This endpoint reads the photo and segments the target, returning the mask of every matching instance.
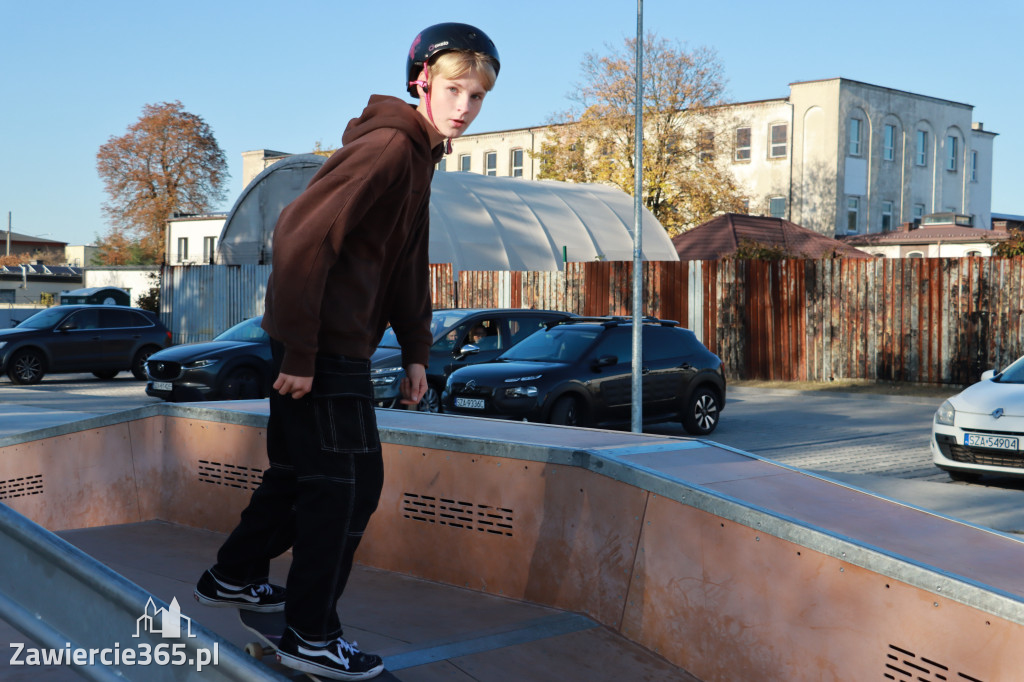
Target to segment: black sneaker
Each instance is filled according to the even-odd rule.
[[[365,680],[378,676],[384,669],[382,657],[361,652],[356,648],[356,642],[350,643],[340,637],[323,644],[311,644],[295,633],[291,628],[287,628],[280,641],[277,656],[280,663],[290,668],[325,678],[343,680]]]
[[[279,612],[285,609],[285,591],[282,587],[268,583],[239,586],[219,580],[208,569],[200,578],[194,592],[195,599],[204,605],[217,607],[228,606],[251,611],[268,612]]]

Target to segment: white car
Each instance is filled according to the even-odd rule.
[[[990,370],[984,373],[980,381],[947,400],[939,407],[933,419],[931,449],[935,465],[944,470],[955,480],[975,480],[985,473],[1009,476],[1024,476],[1024,372],[1024,356],[1001,372]]]

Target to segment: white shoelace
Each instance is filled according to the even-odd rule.
[[[268,583],[252,586],[253,596],[268,596],[272,595],[273,591],[272,586]]]

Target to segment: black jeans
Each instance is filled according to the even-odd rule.
[[[286,620],[289,626],[309,640],[325,640],[343,635],[336,607],[349,578],[356,549],[379,500],[383,484],[383,462],[372,397],[368,361],[334,357],[317,357],[312,393],[298,400],[272,392],[267,433],[267,448],[270,465],[237,526],[219,551],[213,571],[220,578],[240,584],[267,582],[270,560],[292,547],[293,558],[286,586]],[[272,340],[275,378],[280,367],[284,346]]]

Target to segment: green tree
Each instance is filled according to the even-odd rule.
[[[993,255],[1003,257],[1024,256],[1024,230],[1011,230],[1009,239],[998,243],[993,248]]]
[[[164,259],[164,236],[167,220],[174,212],[206,213],[224,198],[228,175],[226,157],[215,140],[211,127],[200,117],[185,111],[181,101],[145,105],[140,119],[129,127],[125,135],[111,138],[101,146],[97,155],[97,170],[109,198],[103,207],[111,230],[99,239],[103,245],[100,257],[104,263],[159,262]]]
[[[726,212],[744,212],[744,198],[729,169],[722,162],[729,156],[718,153],[725,124],[720,113],[726,81],[715,51],[703,47],[692,50],[649,34],[644,39],[644,66],[643,203],[672,235]],[[633,195],[635,180],[635,38],[626,40],[620,52],[607,45],[608,54],[587,53],[581,65],[583,79],[569,95],[575,106],[554,120],[551,132],[536,155],[541,160],[540,178],[612,184]]]

